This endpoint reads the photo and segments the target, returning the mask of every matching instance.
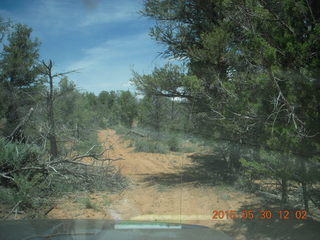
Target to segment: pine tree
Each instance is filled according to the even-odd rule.
[[[13,32],[10,33],[8,37],[8,44],[5,44],[1,53],[1,73],[0,80],[6,91],[6,102],[8,103],[6,112],[7,126],[6,135],[15,140],[23,140],[23,127],[18,125],[22,120],[22,116],[25,115],[27,110],[25,108],[31,105],[30,95],[33,89],[36,85],[39,72],[37,67],[39,55],[39,50],[38,48],[40,44],[37,39],[33,40],[31,36],[32,29],[22,24],[16,24],[13,28]]]

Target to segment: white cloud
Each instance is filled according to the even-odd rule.
[[[103,62],[107,62],[117,60],[127,61],[133,58],[138,55],[138,56],[144,53],[149,53],[151,45],[151,41],[146,33],[141,34],[130,36],[126,36],[126,38],[109,40],[102,43],[98,46],[82,50],[83,52],[83,58],[69,66],[75,68],[81,68],[85,66],[89,67],[98,63]]]
[[[84,31],[90,29],[89,27],[100,24],[113,24],[122,21],[129,21],[139,17],[136,12],[139,10],[140,5],[138,5],[139,1],[126,0],[120,1],[99,1],[94,8],[88,8],[84,1],[74,0],[69,1],[65,0],[32,0],[26,9],[22,9],[15,11],[8,11],[0,9],[0,14],[3,16],[10,17],[13,21],[25,23],[34,27],[41,28],[50,34],[56,34],[65,31]]]
[[[138,21],[136,25],[132,24],[128,24],[128,30],[123,23],[136,21],[140,17],[135,13],[141,5],[141,0],[85,0],[90,2],[95,1],[93,5],[89,7],[82,1],[76,0],[30,0],[30,4],[23,8],[8,11],[0,9],[0,15],[9,17],[15,22],[25,23],[34,29],[34,36],[40,37],[43,42],[44,55],[57,60],[57,72],[64,72],[70,70],[78,69],[79,73],[70,75],[70,79],[74,80],[80,88],[98,93],[102,90],[111,90],[132,88],[128,81],[131,77],[131,68],[141,73],[147,73],[151,72],[155,65],[163,62],[162,58],[156,58],[157,54],[160,50],[155,43],[148,35],[148,31],[146,22]],[[116,30],[118,22],[122,29]],[[110,40],[104,41],[100,39],[108,39]],[[131,33],[137,30],[140,32]]]
[[[139,8],[138,1],[127,0],[123,1],[99,1],[94,8],[88,9],[84,3],[77,0],[70,1],[60,0],[37,0],[41,2],[36,6],[35,10],[39,15],[42,20],[42,23],[48,26],[50,23],[61,30],[70,30],[90,27],[99,24],[109,24],[121,21],[129,21],[138,16],[136,12],[137,12]]]
[[[81,14],[79,11],[72,11],[73,5],[70,1],[41,0],[37,0],[33,1],[30,1],[28,7],[21,9],[22,8],[9,11],[0,9],[0,14],[9,18],[16,23],[23,23],[46,32],[47,33],[56,33],[62,31],[75,29],[73,25],[77,23]]]
[[[146,33],[126,37],[126,39],[118,39],[106,41],[95,47],[83,50],[83,55],[79,60],[69,64],[68,69],[80,69],[78,74],[77,74],[72,77],[81,88],[98,93],[103,90],[127,89],[132,88],[129,82],[131,76],[131,72],[134,64],[134,69],[138,71],[145,71],[150,72],[156,64],[161,63],[162,59],[155,59],[156,52],[157,52],[152,41]]]
[[[117,22],[122,21],[128,21],[137,17],[137,14],[132,10],[135,10],[127,7],[118,7],[116,8],[101,8],[93,12],[90,12],[86,14],[85,18],[81,21],[79,25],[82,27],[86,27],[97,24],[105,24]]]

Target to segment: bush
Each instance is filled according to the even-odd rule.
[[[80,198],[79,201],[78,199],[79,203],[83,204],[85,208],[90,209],[99,210],[98,206],[87,197],[83,198]]]
[[[192,153],[201,151],[200,147],[198,145],[189,143],[188,143],[181,145],[180,150],[181,152],[188,153]]]
[[[18,189],[15,193],[14,191],[15,201],[20,201],[21,202],[19,206],[24,209],[30,208],[35,209],[41,208],[42,207],[48,204],[48,201],[46,197],[48,190],[43,178],[43,176],[39,174],[33,176],[20,174],[15,176],[14,177]]]
[[[135,151],[139,152],[158,153],[167,153],[169,150],[168,146],[167,146],[160,142],[156,142],[151,140],[147,140],[138,138],[135,138],[134,143]]]
[[[117,132],[115,133],[122,135],[122,134],[126,134],[129,130],[129,129],[121,125],[116,125],[111,128]]]
[[[13,203],[15,202],[15,198],[13,190],[9,188],[7,188],[0,186],[0,202],[3,203]]]
[[[128,147],[134,147],[137,152],[163,153],[168,153],[169,151],[178,152],[183,152],[187,153],[207,150],[208,146],[200,146],[199,144],[193,143],[189,140],[190,136],[184,135],[180,133],[172,134],[174,133],[162,132],[158,133],[149,129],[145,129],[139,128],[138,132],[148,137],[143,138],[132,134],[124,136],[129,141]],[[193,138],[199,141],[201,139]]]
[[[181,150],[180,142],[179,141],[177,137],[175,136],[173,136],[169,138],[167,142],[167,144],[169,148],[170,152],[171,151],[177,152]]]
[[[0,138],[0,170],[5,171],[17,169],[19,169],[26,165],[31,163],[37,160],[41,152],[39,147],[35,145],[31,144],[22,144],[7,142],[4,138]]]
[[[70,150],[80,153],[84,153],[88,151],[92,146],[95,146],[93,150],[92,148],[92,153],[97,154],[101,152],[103,150],[99,142],[98,137],[96,131],[90,131],[92,130],[88,131],[87,132],[87,133],[79,139],[78,140],[78,141],[71,145],[71,149],[66,149],[66,152],[70,152]]]
[[[14,188],[0,187],[0,202],[10,205],[14,205],[19,203],[19,209],[31,209],[38,210],[47,206],[50,204],[50,200],[46,197],[49,190],[48,189],[40,175],[36,175],[32,177],[28,175],[19,174],[14,176],[16,187]]]
[[[2,203],[11,205],[19,203],[19,208],[24,209],[30,208],[37,209],[47,204],[48,200],[45,196],[49,190],[47,186],[44,183],[44,174],[35,173],[37,171],[32,169],[26,170],[21,170],[24,168],[32,167],[38,163],[42,156],[42,152],[39,147],[33,144],[25,144],[8,142],[2,138],[0,140],[0,172],[7,173],[7,177],[9,177],[15,180],[4,178],[0,179],[1,188],[0,199]]]

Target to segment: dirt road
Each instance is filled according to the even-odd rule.
[[[79,207],[79,196],[67,196],[48,214],[49,218],[84,218],[126,220],[145,220],[175,222],[179,222],[193,224],[201,224],[213,227],[218,223],[231,221],[233,220],[212,220],[212,210],[237,210],[244,204],[252,202],[252,197],[237,191],[229,191],[225,189],[202,186],[194,186],[192,182],[184,183],[184,177],[181,168],[193,164],[190,157],[193,154],[162,154],[134,152],[133,148],[128,147],[128,142],[125,141],[112,130],[104,130],[99,132],[99,140],[107,146],[112,146],[112,150],[108,152],[108,157],[115,158],[123,157],[123,160],[114,162],[123,175],[127,176],[130,182],[130,188],[120,193],[113,193],[102,192],[90,194],[82,197],[89,198],[95,207],[90,208],[86,207]],[[175,184],[164,184],[163,181],[158,181],[162,175],[171,175],[177,176]]]
[[[112,130],[104,130],[99,132],[99,140],[107,146],[112,148],[107,157],[124,159],[113,163],[129,180],[130,184],[129,188],[120,193],[102,192],[79,194],[71,194],[58,201],[54,209],[48,214],[48,218],[63,219],[102,219],[176,222],[205,225],[226,232],[237,240],[256,239],[315,239],[320,233],[319,223],[309,219],[304,221],[295,219],[281,220],[275,215],[280,209],[269,204],[263,204],[256,196],[238,191],[236,189],[221,185],[214,186],[201,183],[197,185],[192,172],[187,177],[184,169],[188,168],[192,169],[196,168],[195,154],[174,153],[168,154],[143,153],[135,152],[133,148],[128,147],[129,143],[125,141]],[[233,210],[239,212],[252,210],[257,212],[268,209],[275,213],[271,219],[239,219],[234,220],[225,218],[220,220],[212,220],[214,210],[229,211]],[[209,164],[219,164],[216,160]],[[207,157],[206,162],[211,159]]]

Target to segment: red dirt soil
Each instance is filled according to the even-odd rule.
[[[181,166],[185,166],[192,163],[190,157],[193,154],[165,154],[134,152],[133,148],[128,147],[128,142],[124,140],[112,130],[104,130],[99,132],[99,141],[107,146],[113,149],[107,152],[109,158],[122,158],[124,159],[113,163],[120,171],[124,175],[131,181],[131,188],[119,193],[100,192],[81,195],[69,195],[59,201],[55,207],[48,215],[49,218],[62,219],[71,219],[78,218],[128,220],[144,220],[174,222],[180,222],[190,224],[199,224],[211,227],[217,227],[217,223],[227,223],[232,224],[232,219],[212,220],[212,210],[221,210],[226,211],[233,210],[237,211],[244,204],[248,204],[253,203],[253,196],[236,191],[226,190],[222,188],[208,187],[207,186],[197,187],[191,184],[183,183],[182,177],[182,183],[171,187],[154,184],[151,185],[144,181],[144,177],[167,173],[179,173]],[[92,208],[88,208],[78,202],[82,198],[88,198],[96,207]]]

